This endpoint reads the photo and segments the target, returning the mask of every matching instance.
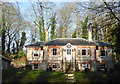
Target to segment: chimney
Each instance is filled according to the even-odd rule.
[[[89,28],[88,31],[88,41],[92,41],[92,32]]]
[[[45,29],[45,41],[48,41],[48,29]]]

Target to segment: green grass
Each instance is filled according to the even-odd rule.
[[[111,73],[109,72],[86,72],[88,73],[82,72],[76,72],[74,73],[75,75],[76,82],[86,82],[90,83],[91,82],[120,82],[120,72],[118,71],[116,71]]]
[[[65,82],[66,78],[65,73],[63,72],[54,72],[40,71],[25,70],[3,70],[2,75],[4,76],[2,77],[3,83],[8,82],[19,82],[26,83],[33,82],[31,83],[42,82]]]

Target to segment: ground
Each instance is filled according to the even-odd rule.
[[[67,77],[66,74],[67,73],[61,72],[53,72],[41,71],[25,70],[3,70],[2,74],[3,72],[2,77],[3,83],[8,82],[25,82],[27,83],[32,82],[36,83],[37,82],[69,82]],[[115,82],[113,83],[118,82],[120,82],[120,63],[118,63],[115,67],[116,70],[112,72],[106,72],[102,71],[98,72],[76,72],[72,73],[74,74],[74,81],[72,80],[69,81],[76,82],[89,82],[87,83],[94,82]]]

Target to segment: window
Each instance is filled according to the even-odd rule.
[[[90,48],[88,48],[88,56],[90,56]]]
[[[78,48],[78,55],[80,55],[80,48]]]
[[[56,68],[56,64],[52,64],[52,68]]]
[[[38,70],[38,64],[34,64],[34,70]]]
[[[53,48],[53,55],[57,55],[57,49],[55,48]]]
[[[41,47],[41,50],[43,50],[43,47]]]
[[[105,69],[105,64],[101,64],[100,67],[101,69]]]
[[[105,50],[102,49],[101,52],[101,56],[105,56]]]
[[[82,49],[82,55],[86,55],[86,49]]]
[[[67,49],[67,55],[71,55],[71,49]]]
[[[82,70],[86,70],[84,69],[87,68],[87,64],[82,64]]]
[[[34,52],[34,56],[37,57],[38,57],[38,49],[35,49]]]

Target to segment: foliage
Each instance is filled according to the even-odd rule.
[[[20,49],[21,51],[24,45],[26,40],[26,33],[24,32],[22,32],[22,34],[20,46]]]
[[[72,38],[76,38],[77,36],[76,37],[77,33],[77,29],[76,28],[73,34],[72,33]]]
[[[20,58],[25,56],[24,52],[21,50],[20,50],[16,56],[13,58]]]
[[[54,39],[55,38],[55,34],[56,24],[56,15],[55,13],[51,19],[50,18],[51,24],[51,39]]]
[[[88,15],[83,22],[82,20],[81,22],[82,34],[82,38],[87,39],[88,38],[87,34],[88,36],[87,32],[88,34],[87,30],[90,26],[92,24],[89,23],[88,25]]]

